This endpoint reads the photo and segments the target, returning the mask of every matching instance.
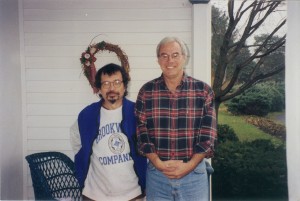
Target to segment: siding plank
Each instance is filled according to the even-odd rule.
[[[28,128],[33,127],[37,128],[50,127],[48,128],[55,127],[64,127],[69,126],[69,127],[73,124],[75,119],[76,119],[77,115],[75,117],[75,115],[73,116],[28,116],[27,119],[27,126]],[[30,147],[29,145],[28,148]]]
[[[68,10],[64,9],[53,10],[45,9],[24,9],[24,19],[27,21],[33,21],[37,20],[48,21],[106,21],[118,20],[127,21],[133,21],[140,20],[138,21],[153,20],[168,20],[187,19],[191,19],[191,8],[183,8],[161,9],[163,8],[155,9],[131,9],[133,8],[125,9],[113,9],[105,8],[103,9],[72,9]],[[173,14],[176,13],[176,15]]]
[[[26,57],[27,56],[37,56],[60,57],[77,57],[78,64],[80,65],[79,60],[80,57],[82,52],[85,51],[88,46],[27,46],[25,50]],[[122,45],[124,46],[119,46],[126,54],[128,56],[142,57],[145,56],[151,56],[155,57],[156,55],[155,51],[156,47],[156,45]],[[102,57],[107,57],[111,59],[117,58],[116,57],[116,56],[113,52],[109,53],[108,51],[101,51],[96,54],[96,55],[100,55]]]
[[[57,80],[53,81],[47,81],[39,79],[42,81],[27,81],[26,84],[26,92],[29,93],[35,93],[33,92],[42,93],[70,93],[79,92],[84,94],[91,91],[91,88],[86,79],[85,83],[82,79],[82,82],[74,81],[66,81],[62,80],[62,81]]]
[[[26,71],[27,81],[69,81],[85,80],[87,79],[83,76],[79,76],[81,75],[81,71],[77,69],[30,69]],[[136,69],[130,72],[130,74],[134,79],[135,80],[149,80],[149,77],[153,77],[151,78],[158,77],[161,73],[161,71],[159,67],[155,67],[157,68],[147,69]],[[82,83],[76,83],[80,85]],[[65,83],[68,84],[67,82]]]
[[[187,7],[191,7],[191,5],[188,1],[184,0],[171,0],[167,1],[155,0],[126,0],[126,4],[123,0],[83,0],[85,1],[79,0],[63,0],[65,1],[57,0],[42,0],[44,1],[36,0],[24,0],[24,8],[27,9],[33,8],[34,9],[40,9],[44,8],[51,9],[84,9],[107,8],[120,8],[124,9],[133,8],[162,8]]]
[[[61,128],[29,128],[28,131],[28,140],[47,140],[49,139],[54,140],[69,140],[70,133],[70,129],[68,125],[65,126],[67,127]],[[75,123],[75,118],[74,121]]]
[[[71,104],[86,104],[91,102],[95,102],[99,100],[99,97],[95,94],[93,94],[92,90],[88,91],[89,90],[86,90],[80,93],[72,93],[66,92],[60,93],[54,92],[48,93],[44,91],[35,93],[27,93],[27,103],[30,104],[58,104],[62,105]]]
[[[109,32],[118,33],[122,32],[125,33],[144,32],[142,33],[152,32],[156,33],[169,32],[186,32],[190,31],[192,25],[190,20],[181,20],[171,20],[149,21],[95,21],[41,21],[24,21],[24,33],[42,33],[46,32],[51,33],[73,33],[75,32],[88,33],[92,32],[97,33],[101,33],[103,34]],[[143,26],[140,25],[143,24]]]
[[[31,69],[29,68],[38,69],[72,69],[81,69],[81,65],[79,59],[80,55],[76,56],[78,57],[48,57],[44,56],[34,57],[27,57],[26,62],[26,69]],[[130,65],[130,69],[134,70],[135,69],[156,68],[158,67],[157,58],[153,56],[142,57],[130,56],[128,59]],[[112,57],[105,57],[100,53],[99,52],[96,56],[97,60],[95,64],[97,69],[101,64],[113,62],[120,63],[119,61],[114,61],[116,60]]]
[[[76,116],[81,110],[83,108],[87,105],[83,104],[67,104],[69,105],[61,104],[28,104],[27,107],[27,114],[33,116],[41,116],[45,115],[50,116],[72,115]]]
[[[32,151],[41,151],[41,152],[53,150],[58,151],[65,152],[63,151],[70,150],[68,151],[72,150],[70,142],[67,138],[67,140],[52,140],[46,139],[48,140],[28,140],[28,144],[30,148],[29,150]]]
[[[104,40],[105,41],[109,42],[109,41],[122,47],[124,45],[156,45],[161,39],[167,35],[175,35],[178,37],[183,39],[186,43],[190,45],[192,40],[190,35],[185,32],[179,32],[173,33],[175,32],[147,33],[149,32],[143,33],[126,33],[122,32],[122,34],[116,33],[106,32],[102,34],[90,33],[72,33],[72,37],[70,37],[70,33],[46,33],[48,32],[40,33],[35,33],[29,32],[24,35],[25,44],[29,46],[38,46],[42,45],[51,46],[88,46],[94,37],[93,44]]]

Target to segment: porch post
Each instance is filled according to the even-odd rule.
[[[192,56],[190,61],[192,65],[192,71],[194,77],[203,81],[211,85],[211,5],[209,0],[189,0],[193,4],[192,21],[192,27],[193,25],[192,34],[192,47],[191,52]]]
[[[192,21],[192,47],[191,52],[192,56],[190,61],[192,65],[192,69],[193,77],[197,79],[201,80],[211,85],[211,7],[210,0],[189,0],[193,4]],[[211,176],[210,179],[210,200],[212,200],[212,192]],[[207,161],[211,164],[211,160]]]

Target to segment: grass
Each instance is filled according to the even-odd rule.
[[[256,127],[252,125],[247,123],[244,119],[243,116],[237,116],[233,115],[226,110],[225,106],[221,106],[218,113],[218,124],[226,124],[230,126],[235,132],[240,141],[252,141],[258,139],[267,139],[271,140],[274,144],[280,144],[284,143],[281,140],[266,133]]]

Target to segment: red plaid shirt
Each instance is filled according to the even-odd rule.
[[[214,148],[214,142],[216,138],[216,118],[214,104],[214,94],[210,86],[203,82],[195,79],[189,76],[184,75],[181,84],[177,88],[176,93],[171,93],[167,88],[162,76],[147,83],[140,89],[136,103],[137,128],[138,146],[139,151],[142,155],[149,153],[157,153],[161,160],[168,160],[173,159],[178,160],[189,161],[194,153],[207,153],[207,157],[212,157]]]

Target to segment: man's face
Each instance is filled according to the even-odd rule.
[[[160,49],[159,53],[158,62],[160,66],[163,73],[164,77],[170,79],[175,78],[179,76],[182,76],[183,72],[183,70],[186,60],[186,56],[182,54],[182,52],[180,46],[177,42],[170,42],[161,46]]]
[[[121,105],[122,105],[122,101],[124,96],[125,90],[124,84],[123,83],[122,76],[121,72],[118,71],[110,76],[107,74],[102,74],[101,77],[101,82],[100,95],[101,93],[103,100],[104,98],[104,106],[109,109],[111,109],[117,106],[117,107]]]

